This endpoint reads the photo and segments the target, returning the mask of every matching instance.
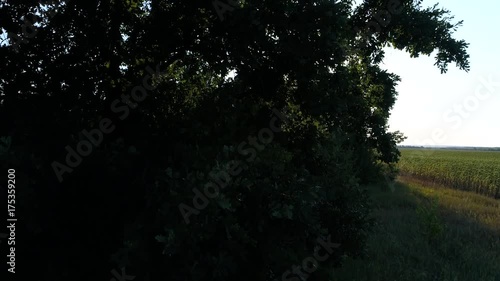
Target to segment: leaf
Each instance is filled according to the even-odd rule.
[[[231,210],[232,205],[228,199],[222,195],[220,195],[217,199],[216,201],[217,203],[222,209],[227,210]]]
[[[161,243],[166,243],[167,241],[167,237],[163,235],[157,235],[156,237],[155,235],[155,240],[156,240]]]
[[[137,148],[136,150],[135,146],[131,145],[130,147],[129,145],[128,152],[132,154],[138,153],[137,152]]]
[[[5,136],[7,137],[1,137],[0,140],[0,155],[2,155],[8,152],[10,148],[11,144],[11,137],[9,136]]]

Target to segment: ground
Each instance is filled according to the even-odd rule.
[[[455,190],[405,177],[399,177],[393,189],[386,187],[369,187],[375,209],[373,215],[377,223],[368,243],[368,256],[360,261],[347,258],[343,268],[334,271],[332,280],[368,281],[434,281],[500,281],[500,201],[473,193]]]

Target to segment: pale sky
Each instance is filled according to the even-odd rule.
[[[381,66],[400,76],[402,80],[397,88],[399,95],[389,121],[390,131],[401,130],[408,138],[403,145],[443,145],[500,147],[500,53],[500,17],[497,13],[500,9],[500,0],[478,0],[474,1],[454,0],[441,0],[438,5],[451,11],[455,21],[465,20],[453,37],[466,40],[470,45],[468,49],[471,69],[469,73],[459,70],[454,64],[450,65],[447,73],[442,75],[434,63],[434,56],[428,57],[410,58],[408,53],[387,48],[386,58]],[[423,0],[423,7],[431,6],[438,2],[433,0]]]

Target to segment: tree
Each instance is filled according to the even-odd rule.
[[[364,242],[371,225],[368,200],[362,185],[382,179],[384,171],[392,169],[399,156],[396,145],[404,137],[398,132],[388,132],[387,121],[397,94],[395,87],[400,77],[379,68],[385,45],[405,50],[412,56],[436,54],[436,65],[445,73],[449,63],[455,62],[460,69],[469,70],[467,44],[451,36],[461,22],[453,23],[446,9],[421,7],[421,1],[367,0],[356,6],[350,1],[294,1],[228,2],[232,9],[216,10],[211,2],[116,0],[67,1],[56,4],[31,1],[2,1],[0,23],[4,44],[0,47],[2,136],[11,140],[11,146],[1,155],[3,166],[18,170],[21,226],[19,230],[26,238],[22,255],[42,261],[29,268],[40,273],[41,280],[78,275],[84,279],[114,277],[110,272],[123,267],[142,280],[235,280],[264,280],[281,277],[292,266],[313,254],[319,238],[337,245],[312,273],[295,273],[312,280],[326,280],[329,268],[340,264],[342,255],[362,255]]]

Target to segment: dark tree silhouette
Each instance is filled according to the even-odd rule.
[[[139,280],[260,280],[281,279],[282,274],[314,253],[318,238],[341,244],[308,276],[309,280],[327,280],[329,268],[339,265],[342,255],[361,255],[370,225],[368,201],[362,186],[393,176],[399,153],[395,145],[403,139],[402,133],[388,131],[387,120],[397,94],[395,90],[399,77],[378,67],[384,56],[383,47],[389,45],[415,56],[436,53],[436,66],[445,72],[450,62],[468,71],[467,44],[451,37],[457,25],[445,9],[420,7],[420,1],[366,0],[356,7],[349,1],[228,1],[224,9],[209,1],[125,0],[97,0],[50,2],[5,0],[0,5],[1,46],[0,51],[0,104],[3,170],[16,168],[19,227],[19,271],[38,273],[38,280],[110,280],[122,268]]]

